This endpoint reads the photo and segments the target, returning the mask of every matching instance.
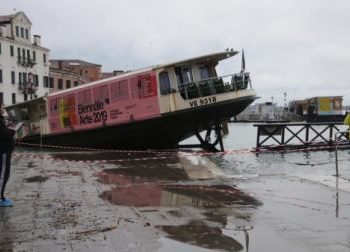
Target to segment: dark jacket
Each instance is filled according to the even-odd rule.
[[[11,129],[10,129],[6,126],[4,118],[0,114],[0,153],[8,153],[13,151],[14,149],[15,144],[14,137],[15,131]]]

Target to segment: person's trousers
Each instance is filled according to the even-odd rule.
[[[5,198],[4,194],[5,192],[5,188],[10,175],[11,156],[11,153],[0,153],[0,181],[1,199],[4,200]]]

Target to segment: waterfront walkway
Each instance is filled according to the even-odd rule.
[[[14,200],[14,207],[0,209],[0,251],[177,251],[249,251],[308,251],[349,251],[350,209],[350,191],[349,182],[345,179],[336,180],[333,176],[289,176],[285,174],[275,174],[260,176],[226,176],[223,171],[205,157],[181,157],[174,155],[147,161],[151,157],[127,155],[122,156],[131,160],[119,163],[117,155],[97,153],[51,153],[47,152],[35,153],[22,150],[14,153],[11,179],[8,186],[8,197]],[[144,161],[134,161],[138,158],[144,158]]]

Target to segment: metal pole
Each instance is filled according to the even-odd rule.
[[[338,138],[337,136],[339,132],[336,132],[335,137],[335,154],[336,170],[336,175],[334,176],[338,177],[339,176],[338,171],[338,151],[337,153],[338,147]]]
[[[334,176],[338,177],[339,176],[338,169],[338,135],[339,133],[340,137],[343,135],[344,135],[348,132],[346,131],[338,131],[337,133],[336,131],[335,138],[335,159],[336,165],[335,163],[336,167],[336,175]]]

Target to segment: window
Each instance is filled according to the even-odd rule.
[[[33,84],[38,87],[39,85],[39,79],[37,74],[34,74],[33,77]]]
[[[54,88],[54,79],[55,78],[51,77],[49,79],[49,88]]]
[[[78,81],[74,81],[74,85],[75,87],[78,86]]]
[[[28,99],[27,93],[24,93],[24,101],[27,101]]]
[[[13,71],[11,71],[11,83],[14,84],[15,84],[15,72]]]
[[[46,58],[46,54],[44,52],[43,57],[43,61],[45,64],[47,59]]]
[[[14,48],[11,44],[10,47],[10,56],[14,56]]]
[[[20,59],[21,55],[21,48],[17,48],[17,54],[19,55],[17,55]]]
[[[23,61],[25,61],[26,54],[26,50],[24,49],[22,49],[22,53]]]
[[[206,65],[201,66],[199,67],[200,77],[202,80],[211,78],[212,77],[212,73],[211,75],[210,68]]]
[[[192,74],[190,66],[183,66],[181,67],[177,67],[175,68],[175,72],[178,84],[182,84],[186,83],[191,82],[193,81]]]
[[[19,37],[19,27],[17,26],[15,27],[16,31],[16,36]]]
[[[72,88],[71,87],[71,81],[70,80],[66,80],[66,89]]]
[[[37,52],[33,51],[33,60],[35,63],[36,59],[36,53]]]
[[[168,72],[164,71],[159,74],[160,87],[160,91],[162,95],[164,95],[169,94],[171,89],[170,88],[170,82]]]
[[[26,39],[29,39],[29,33],[28,29],[25,29],[25,35]]]
[[[0,83],[2,83],[2,69],[0,69]]]
[[[20,86],[21,86],[23,82],[22,81],[22,73],[20,72],[18,76],[19,78],[19,82],[18,82]]]
[[[43,84],[44,88],[48,88],[49,86],[49,77],[47,76],[43,76]]]
[[[14,93],[12,93],[12,104],[16,104],[16,94]]]
[[[27,73],[23,72],[25,73],[22,73],[23,80],[23,84],[26,84],[27,80]]]
[[[2,51],[1,46],[1,42],[0,45],[0,55],[1,53],[1,49]]]
[[[3,94],[4,93],[0,92],[0,103],[3,104],[4,102],[3,98]]]
[[[62,79],[58,79],[58,89],[63,89],[63,80]]]
[[[21,37],[24,38],[24,28],[22,27],[20,28],[21,32]]]
[[[27,50],[27,58],[29,62],[30,60],[30,52],[31,51]]]

